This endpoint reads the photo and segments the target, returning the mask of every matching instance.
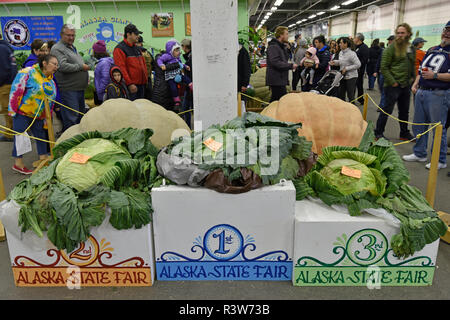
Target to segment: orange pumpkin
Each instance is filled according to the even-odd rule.
[[[309,140],[313,142],[312,151],[320,155],[324,147],[337,145],[357,147],[360,142],[367,127],[367,122],[363,120],[362,114],[358,108],[351,103],[345,102],[338,98],[306,92],[302,93],[291,93],[284,96],[278,101],[274,101],[263,110],[260,114],[282,121],[298,123],[302,122],[302,128],[298,130],[300,136],[304,136]]]

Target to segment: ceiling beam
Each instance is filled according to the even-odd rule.
[[[266,6],[269,1],[270,0],[266,0],[264,4],[263,8],[260,12],[257,19],[256,20],[255,26],[257,27],[259,19],[260,19],[262,13]]]
[[[282,24],[302,14],[304,12],[302,11],[308,10],[313,7],[322,2],[322,0],[319,0],[317,1],[309,6],[309,7],[303,10],[301,10],[301,12],[297,14],[296,14],[289,18],[281,22],[280,24]]]
[[[327,20],[347,13],[350,14],[350,13],[367,7],[374,4],[385,1],[386,0],[376,0],[369,3],[367,3],[353,9],[350,9],[346,12],[337,13],[333,15],[329,16],[326,16],[319,19],[313,20],[315,21],[306,22],[297,26],[297,28],[302,27],[319,22],[323,20]]]

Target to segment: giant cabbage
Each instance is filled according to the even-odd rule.
[[[149,129],[125,128],[111,132],[101,132],[95,131],[79,134],[58,144],[53,150],[55,158],[50,164],[17,185],[8,196],[8,200],[15,200],[21,207],[18,220],[22,233],[31,230],[41,237],[46,233],[49,240],[60,250],[73,251],[79,243],[84,242],[90,235],[91,228],[102,224],[105,218],[105,207],[108,206],[111,210],[109,222],[116,229],[140,228],[151,221],[152,208],[150,190],[156,185],[160,184],[162,180],[158,175],[155,162],[158,150],[150,141],[153,131]],[[75,152],[90,156],[86,164],[75,163],[69,160]]]
[[[361,215],[365,209],[374,208],[383,208],[397,218],[401,222],[400,233],[393,236],[390,243],[395,255],[401,258],[407,257],[422,249],[425,245],[435,241],[446,232],[447,227],[423,196],[418,189],[407,184],[410,178],[409,174],[394,147],[389,141],[382,139],[375,142],[373,132],[373,123],[369,124],[359,147],[332,146],[324,148],[313,169],[303,178],[296,179],[294,182],[297,200],[301,200],[309,196],[320,198],[326,205],[342,204],[347,206],[349,213],[353,216]],[[341,173],[343,166],[361,171],[361,178],[350,177]]]
[[[116,144],[108,140],[99,138],[85,140],[77,146],[69,150],[62,158],[56,168],[56,175],[59,181],[75,189],[80,192],[98,183],[104,174],[113,167],[118,160],[132,159],[129,152]],[[92,157],[84,164],[82,164],[71,161],[72,156],[76,153]]]

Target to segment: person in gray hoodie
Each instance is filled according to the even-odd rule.
[[[338,44],[340,49],[338,60],[332,60],[330,63],[331,66],[339,66],[341,72],[344,76],[340,83],[339,98],[346,102],[346,94],[350,102],[354,100],[355,94],[356,85],[358,77],[358,70],[361,66],[361,63],[356,53],[352,49],[352,41],[347,37],[343,37],[338,40]]]
[[[305,57],[305,53],[307,49],[307,41],[304,39],[298,38],[297,41],[297,45],[294,51],[294,55],[293,59],[295,64],[300,65],[301,60]],[[293,71],[292,88],[294,91],[297,89],[297,85],[300,79],[302,68],[298,67],[297,69]]]
[[[84,63],[83,57],[77,51],[73,44],[75,39],[75,27],[69,24],[64,24],[61,30],[61,40],[52,47],[51,54],[57,57],[59,68],[55,75],[58,85],[60,91],[61,103],[80,112],[85,113],[85,104],[84,91],[88,84],[88,71],[90,67]],[[76,112],[70,110],[61,106],[61,114],[63,125],[63,132],[71,126],[79,123],[81,119],[82,115]]]

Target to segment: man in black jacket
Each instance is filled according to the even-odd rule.
[[[245,92],[250,81],[251,71],[250,57],[248,52],[244,46],[240,43],[239,42],[238,64],[238,92]]]
[[[266,85],[270,86],[272,94],[270,102],[278,100],[287,93],[286,86],[289,84],[288,75],[289,70],[297,68],[297,65],[288,62],[289,54],[285,45],[288,41],[289,34],[288,33],[288,28],[283,26],[278,26],[275,31],[275,38],[270,41],[268,45],[267,54],[266,84]]]
[[[358,97],[364,94],[363,84],[364,80],[364,76],[366,69],[367,64],[369,57],[369,50],[368,46],[364,43],[364,35],[358,32],[355,36],[354,42],[356,46],[356,50],[355,51],[361,63],[361,66],[358,71],[357,87],[358,91]],[[361,96],[361,98],[357,100],[362,104],[364,103],[364,100]]]
[[[11,85],[17,73],[16,60],[14,56],[14,51],[8,43],[0,38],[0,106],[0,115],[4,115],[6,123],[6,127],[12,129],[12,117],[8,115],[9,95],[10,95]],[[12,141],[12,136],[5,134],[0,137],[0,141]],[[1,38],[1,32],[0,35]]]
[[[319,60],[319,65],[315,72],[313,80],[313,86],[315,86],[329,69],[329,63],[331,59],[331,54],[329,50],[329,48],[325,43],[326,41],[324,36],[322,35],[315,37],[313,41],[314,45],[314,46],[317,50],[316,54]]]

